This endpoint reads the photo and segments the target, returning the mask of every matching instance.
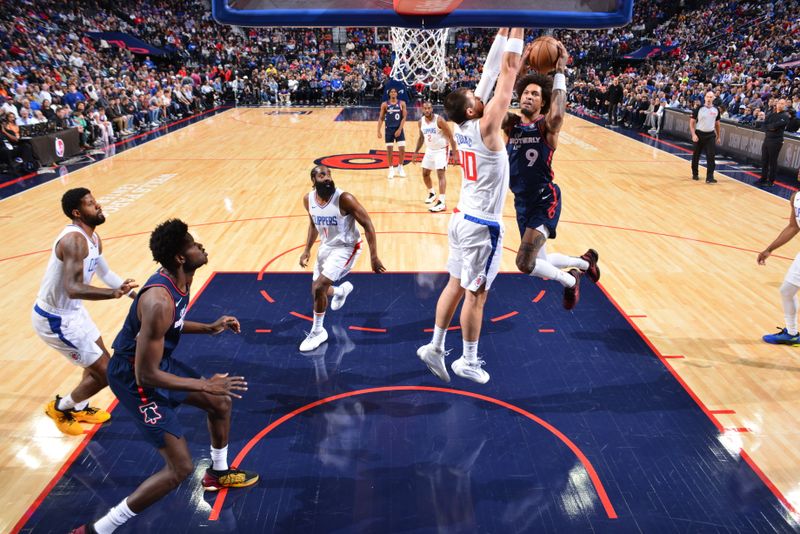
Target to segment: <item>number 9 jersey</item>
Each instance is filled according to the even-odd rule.
[[[547,143],[545,132],[545,116],[541,117],[532,123],[518,123],[508,130],[508,140],[507,147],[510,169],[510,189],[517,196],[538,196],[543,186],[554,181],[554,174],[551,166],[553,154],[555,149]]]

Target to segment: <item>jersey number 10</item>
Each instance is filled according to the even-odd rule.
[[[477,181],[477,171],[476,154],[471,151],[459,150],[459,158],[461,166],[463,170],[465,179],[471,181]]]

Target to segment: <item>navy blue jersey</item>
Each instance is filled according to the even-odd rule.
[[[174,303],[174,311],[172,324],[165,335],[163,359],[169,358],[176,347],[180,338],[189,301],[189,294],[180,292],[170,278],[158,271],[150,277],[139,291],[130,308],[122,328],[112,344],[115,357],[119,355],[134,357],[136,349],[136,339],[141,327],[141,323],[137,315],[137,308],[139,300],[146,291],[154,287],[161,287],[167,290]]]
[[[555,149],[548,144],[544,132],[545,127],[544,116],[532,123],[519,123],[510,130],[507,148],[509,157],[510,179],[510,188],[515,195],[537,195],[546,184],[553,182],[554,176],[551,164]]]
[[[402,111],[400,102],[399,101],[395,104],[388,102],[387,103],[386,113],[384,119],[386,132],[394,133],[400,126],[402,119]]]

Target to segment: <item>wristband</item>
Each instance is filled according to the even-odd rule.
[[[553,90],[562,90],[566,92],[567,89],[566,84],[566,76],[562,73],[555,73],[553,80]]]
[[[524,46],[523,40],[518,38],[509,38],[505,45],[505,52],[509,52],[519,54],[521,55],[523,50]]]

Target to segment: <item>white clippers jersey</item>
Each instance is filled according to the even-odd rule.
[[[309,213],[319,233],[322,245],[331,246],[353,246],[360,241],[361,237],[355,219],[352,215],[342,215],[339,204],[339,199],[343,193],[342,189],[337,188],[332,196],[325,205],[321,206],[317,203],[315,191],[311,191],[308,196]]]
[[[504,148],[496,152],[488,149],[483,143],[480,131],[479,119],[473,119],[456,126],[455,135],[462,171],[462,184],[458,209],[466,214],[494,221],[501,221],[503,208],[509,185],[509,172],[508,155]]]
[[[431,122],[428,122],[424,116],[420,120],[421,131],[423,136],[426,147],[430,150],[440,150],[447,147],[447,141],[438,125],[438,115],[434,114]]]
[[[82,305],[80,299],[72,299],[67,295],[63,278],[64,264],[56,255],[56,246],[61,239],[68,234],[74,232],[78,233],[86,239],[88,247],[88,253],[83,262],[83,284],[90,284],[96,270],[97,262],[100,255],[97,235],[93,234],[90,239],[77,225],[68,225],[60,232],[51,249],[51,254],[37,298],[37,303],[43,310],[53,313],[67,313],[79,310]]]
[[[795,216],[796,221],[799,227],[800,225],[800,194],[796,194],[795,197],[793,205]]]

